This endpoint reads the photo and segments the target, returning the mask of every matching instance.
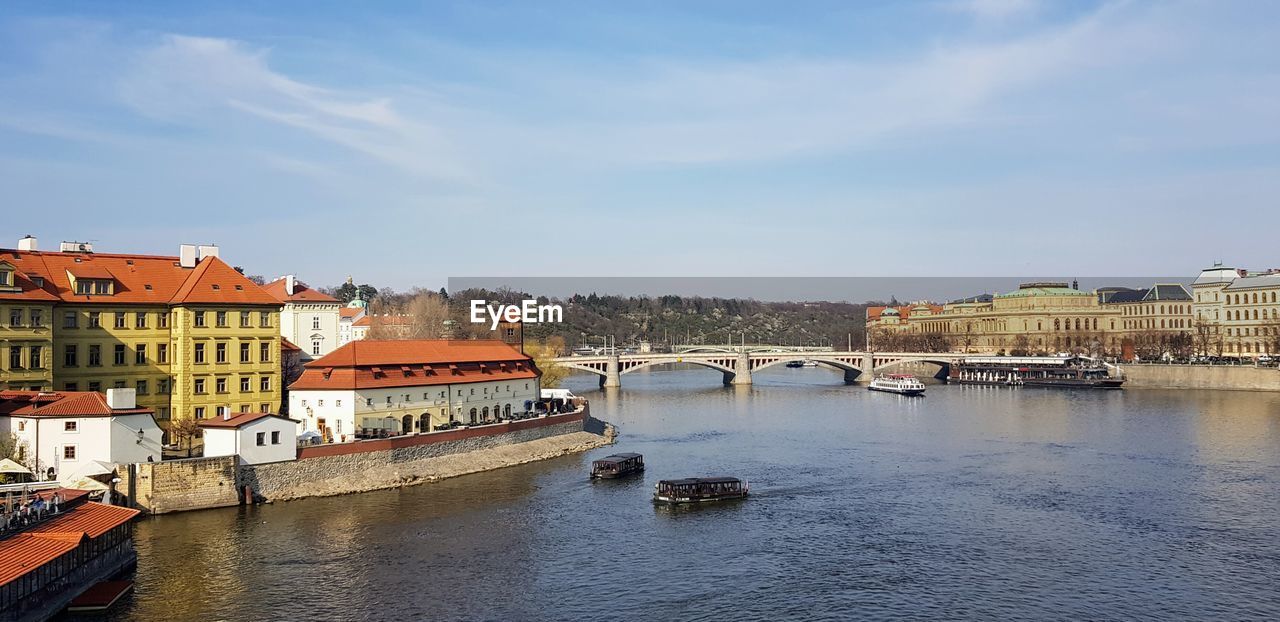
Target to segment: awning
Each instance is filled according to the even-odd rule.
[[[10,459],[6,458],[4,459],[0,459],[0,474],[24,474],[34,476],[34,475],[30,470],[18,463]]]

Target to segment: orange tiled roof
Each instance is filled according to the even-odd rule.
[[[281,340],[281,350],[287,352],[301,352],[302,348],[293,343],[286,338],[282,337]]]
[[[174,304],[191,304],[195,303],[222,304],[279,305],[279,301],[217,257],[209,257],[201,260],[192,273],[170,300]]]
[[[365,309],[360,307],[342,307],[339,312],[341,318],[353,318],[361,313],[365,311]]]
[[[340,390],[345,389],[434,385],[537,378],[540,374],[531,358],[505,343],[495,340],[471,341],[449,340],[362,340],[348,343],[326,356],[306,364],[301,378],[290,386],[290,390]]]
[[[128,522],[141,513],[139,510],[94,502],[86,502],[70,512],[37,525],[23,532],[35,535],[53,536],[55,534],[84,534],[91,538],[96,538],[117,527]]]
[[[39,287],[22,271],[17,261],[7,261],[5,255],[0,255],[0,265],[7,265],[14,268],[14,289],[19,291],[10,291],[0,290],[0,300],[19,300],[37,302],[56,302],[59,298]]]
[[[262,412],[256,413],[246,413],[238,414],[228,419],[214,418],[216,419],[204,419],[197,422],[200,427],[211,428],[238,428],[258,420],[265,418],[272,417],[296,423],[296,421],[283,416],[272,413]]]
[[[109,407],[103,394],[98,392],[80,391],[41,392],[37,391],[0,391],[0,415],[28,417],[48,416],[52,417],[65,416],[90,417],[135,414],[153,414],[152,410],[143,408],[125,409],[113,409]]]
[[[51,301],[83,303],[164,305],[187,303],[220,303],[278,305],[278,301],[217,257],[204,258],[193,268],[182,268],[176,256],[91,253],[70,253],[0,249],[0,260],[9,262],[22,273],[27,284],[40,277],[44,282],[43,289],[30,285],[32,289],[42,289]],[[71,275],[78,278],[111,279],[115,285],[112,295],[76,294],[71,283]],[[35,293],[23,297],[34,299]]]
[[[281,278],[262,286],[267,293],[282,302],[340,303],[337,299],[316,290],[312,289],[302,282],[295,280],[294,295],[288,295],[286,289],[286,278]]]
[[[866,320],[871,321],[878,320],[884,311],[892,307],[897,310],[901,318],[905,319],[910,316],[912,307],[921,306],[918,304],[912,304],[893,307],[885,306],[878,306],[868,307],[866,311]],[[929,303],[923,305],[927,307],[934,313],[939,313],[944,310],[942,306]]]
[[[42,537],[26,533],[21,533],[0,541],[0,586],[5,585],[76,549],[79,541],[69,542],[61,539]]]

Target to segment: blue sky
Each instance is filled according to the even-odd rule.
[[[424,3],[416,8],[368,3],[6,3],[0,6],[0,199],[7,238],[36,234],[46,249],[61,239],[94,240],[103,251],[174,252],[180,242],[218,243],[230,262],[269,276],[292,272],[315,284],[335,284],[349,275],[384,287],[442,286],[450,276],[544,276],[976,276],[1038,274],[1191,274],[1216,259],[1251,268],[1278,266],[1280,162],[1280,4],[1272,2],[1038,2],[1034,0],[927,0],[919,2]]]

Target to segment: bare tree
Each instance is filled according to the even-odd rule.
[[[192,418],[183,418],[171,422],[169,428],[169,434],[181,445],[184,440],[186,441],[187,457],[191,457],[193,448],[193,441],[200,432],[198,422]]]

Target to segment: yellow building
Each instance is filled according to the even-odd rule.
[[[1199,353],[1210,356],[1232,356],[1244,358],[1275,357],[1280,351],[1280,271],[1251,272],[1219,265],[1204,270],[1193,284],[1194,299],[1196,349]]]
[[[104,391],[109,388],[136,388],[138,407],[153,409],[162,425],[172,419],[213,417],[225,413],[278,410],[281,400],[279,302],[219,258],[217,247],[182,245],[179,257],[94,253],[89,245],[64,243],[60,252],[36,251],[34,240],[24,240],[17,251],[0,251],[15,277],[32,286],[22,304],[33,310],[35,298],[50,298],[41,314],[43,329],[29,328],[9,340],[29,348],[40,344],[46,351],[46,389]],[[28,383],[28,379],[6,367],[0,377],[7,386]],[[5,308],[18,304],[0,297]]]
[[[38,287],[20,272],[11,257],[0,257],[0,323],[0,375],[0,389],[45,391],[53,389],[52,354],[52,331],[49,324],[57,297]]]

